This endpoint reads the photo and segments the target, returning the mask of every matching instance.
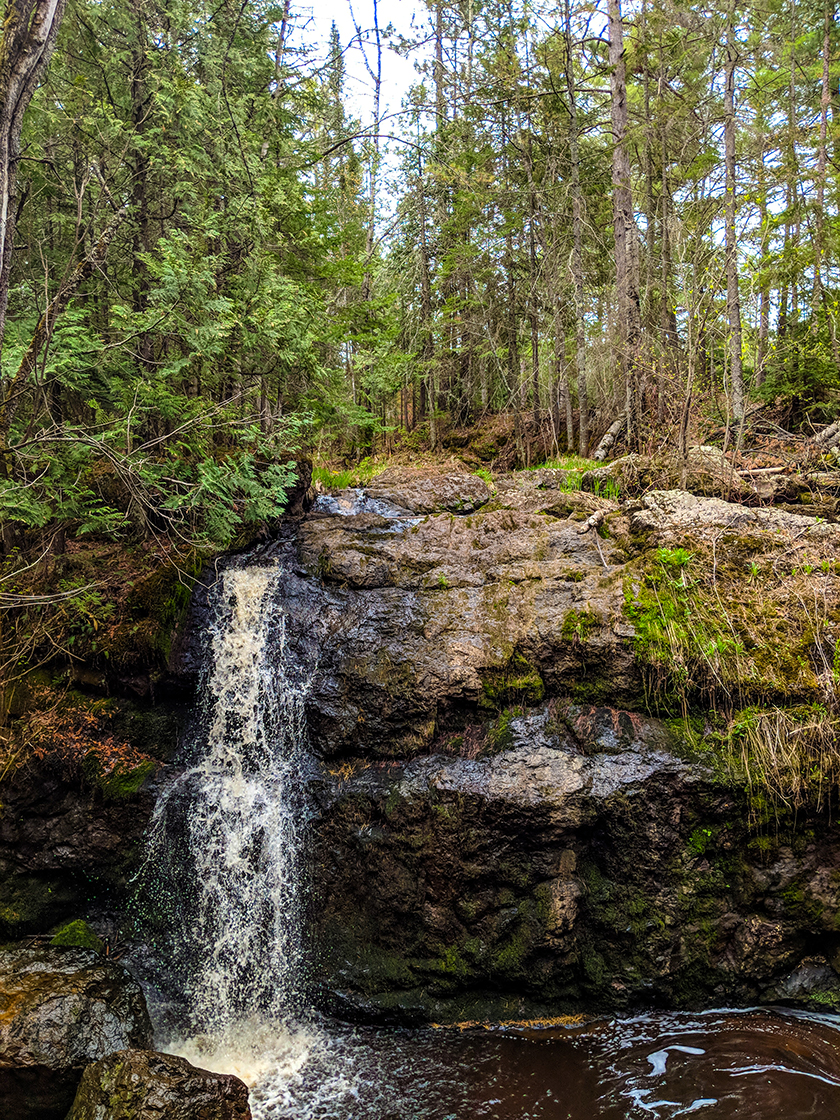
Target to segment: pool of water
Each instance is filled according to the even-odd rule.
[[[662,1012],[553,1027],[517,1026],[404,1030],[350,1026],[320,1021],[274,1028],[246,1025],[220,1045],[199,1037],[169,1047],[202,1067],[237,1073],[249,1084],[254,1120],[572,1120],[697,1117],[707,1120],[791,1120],[840,1117],[840,1018],[776,1009],[695,1013]]]

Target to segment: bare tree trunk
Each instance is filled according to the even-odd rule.
[[[735,421],[742,421],[745,414],[745,397],[742,364],[742,341],[741,308],[738,284],[736,239],[735,114],[734,100],[735,72],[738,54],[735,36],[734,6],[730,8],[727,30],[724,111],[725,167],[726,184],[725,189],[725,264],[727,287],[727,315],[729,324],[730,362],[730,380],[732,399],[732,411]]]
[[[765,377],[765,368],[768,351],[770,309],[769,284],[766,274],[766,265],[767,239],[769,227],[765,166],[765,151],[766,139],[762,130],[761,141],[761,149],[759,153],[757,166],[758,198],[761,237],[759,271],[760,276],[759,287],[759,318],[755,376],[754,383],[757,389],[763,384]]]
[[[579,452],[582,457],[587,456],[589,439],[588,412],[589,407],[586,375],[584,305],[583,264],[582,259],[583,229],[583,207],[580,177],[577,107],[572,46],[570,0],[564,0],[564,69],[569,111],[569,146],[571,181],[573,238],[572,259],[572,276],[574,296],[576,376],[580,417],[579,424]],[[571,446],[572,430],[570,425],[567,434],[567,445]]]
[[[611,118],[613,138],[612,174],[616,279],[620,348],[620,364],[624,379],[628,443],[638,443],[637,418],[638,407],[636,382],[638,350],[641,336],[638,259],[634,244],[635,234],[630,163],[627,141],[628,111],[622,17],[619,0],[608,0],[609,44],[609,59],[611,70]]]
[[[59,28],[64,14],[66,0],[7,0],[0,44],[0,352],[4,335],[16,219],[16,188],[23,118],[33,94],[53,52]]]
[[[815,211],[814,282],[812,319],[814,332],[818,330],[820,314],[824,308],[834,363],[840,370],[840,346],[838,342],[835,318],[826,298],[823,280],[823,268],[827,264],[824,209],[827,174],[827,136],[828,114],[831,101],[830,78],[831,48],[831,30],[834,23],[834,0],[824,0],[824,18],[822,60],[821,106],[817,174],[817,202]]]

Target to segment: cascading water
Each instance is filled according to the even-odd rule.
[[[215,1047],[232,1045],[247,1023],[249,1033],[281,1022],[296,1010],[301,1000],[301,768],[306,758],[305,703],[310,677],[295,677],[287,667],[285,618],[270,602],[283,574],[278,566],[226,569],[211,591],[212,622],[201,692],[203,734],[198,735],[189,767],[162,794],[153,819],[143,877],[167,923],[167,952],[187,1004],[189,1035],[200,1035]]]

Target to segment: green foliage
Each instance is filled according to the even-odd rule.
[[[591,634],[601,626],[602,620],[597,613],[589,609],[577,610],[572,608],[564,617],[561,629],[563,640],[575,642],[579,644],[585,643]]]
[[[541,702],[545,693],[545,686],[538,669],[519,653],[514,653],[504,667],[494,670],[485,670],[482,675],[482,695],[479,701],[480,706],[491,709],[502,710],[510,706],[532,705]]]
[[[313,467],[312,477],[313,483],[320,483],[323,488],[328,491],[338,491],[350,488],[362,488],[369,484],[372,479],[385,470],[388,466],[388,462],[376,462],[369,457],[364,457],[358,464],[353,467],[338,470],[334,470],[327,466],[318,464]]]

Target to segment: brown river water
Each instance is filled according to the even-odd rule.
[[[250,1084],[254,1120],[540,1120],[628,1120],[695,1116],[704,1120],[798,1120],[805,1117],[840,1118],[840,1018],[776,1009],[743,1011],[659,1012],[568,1027],[486,1027],[409,1030],[347,1027],[327,1022],[274,1031],[251,1028],[222,1047],[209,1047],[202,1038],[170,1047],[200,1065],[237,1073]]]

